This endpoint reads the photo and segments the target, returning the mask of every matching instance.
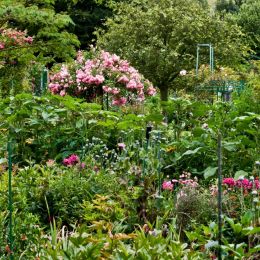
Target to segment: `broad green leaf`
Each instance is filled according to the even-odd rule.
[[[187,150],[184,154],[183,152],[182,156],[187,155],[191,155],[195,154],[203,148],[201,147],[199,147],[193,150]]]
[[[147,116],[146,117],[146,121],[149,121],[158,123],[162,122],[163,118],[163,115],[159,114],[151,114]]]
[[[204,178],[206,179],[215,175],[218,168],[219,167],[212,167],[211,166],[207,167],[204,171]]]
[[[248,173],[242,170],[240,170],[236,172],[234,178],[236,180],[240,179],[239,178],[239,177],[244,176],[244,177],[249,175],[248,174]]]
[[[227,150],[228,151],[233,152],[231,151],[236,151],[237,147],[235,146],[241,142],[223,142],[223,148]]]
[[[7,163],[8,160],[5,158],[0,158],[0,164]]]

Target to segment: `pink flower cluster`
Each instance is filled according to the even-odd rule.
[[[136,101],[141,102],[145,99],[145,95],[152,96],[156,94],[156,90],[150,81],[144,79],[142,75],[125,60],[121,60],[119,56],[112,54],[103,50],[99,52],[92,50],[93,55],[93,59],[86,59],[81,51],[78,53],[77,58],[74,63],[69,66],[62,66],[61,71],[51,76],[49,87],[50,91],[54,94],[65,95],[69,89],[73,89],[72,95],[84,97],[89,89],[93,89],[97,92],[101,90],[109,95],[112,103],[112,105],[119,106],[125,105],[129,101]],[[66,68],[68,73],[62,73]]]
[[[162,185],[162,189],[164,190],[168,190],[172,191],[174,186],[172,182],[170,181],[164,181]]]
[[[60,68],[62,69],[57,73],[51,76],[50,79],[51,83],[49,84],[49,88],[52,93],[54,94],[58,94],[61,96],[65,96],[66,94],[66,90],[70,87],[71,87],[74,82],[68,70],[68,66],[64,65]]]
[[[75,165],[80,162],[80,160],[78,156],[74,154],[71,155],[63,160],[63,164],[66,166],[71,166]]]
[[[195,188],[199,186],[196,176],[193,180],[190,176],[190,173],[186,172],[183,172],[182,176],[181,174],[179,180],[175,179],[173,179],[170,181],[164,181],[162,185],[162,189],[165,190],[173,190],[174,184],[179,185],[177,184],[187,187]]]
[[[14,46],[20,46],[28,44],[32,44],[33,40],[33,37],[29,36],[27,36],[27,32],[26,31],[22,31],[10,28],[6,29],[0,29],[0,49],[9,48],[7,47]]]
[[[245,190],[258,189],[256,190],[260,189],[260,183],[258,179],[252,180],[246,179],[248,178],[244,178],[237,180],[236,180],[233,178],[224,178],[222,182],[222,184],[227,186],[229,188],[243,188]]]

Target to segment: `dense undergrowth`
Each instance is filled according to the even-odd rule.
[[[229,259],[256,259],[259,251],[259,182],[260,166],[259,160],[260,110],[259,103],[252,89],[248,88],[241,96],[233,94],[233,102],[215,102],[214,104],[198,101],[193,97],[176,97],[162,104],[163,115],[158,97],[151,97],[142,108],[127,108],[104,111],[98,104],[89,104],[71,97],[47,96],[37,97],[27,94],[21,94],[1,101],[0,147],[1,163],[0,202],[1,208],[0,221],[1,225],[0,250],[1,259],[6,258],[10,252],[8,241],[8,205],[7,140],[12,142],[14,244],[13,253],[16,259],[207,259],[216,257],[218,245],[217,210],[217,139],[220,131],[222,136],[223,173],[223,225],[222,254]]]

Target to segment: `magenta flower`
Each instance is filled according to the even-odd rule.
[[[172,191],[173,190],[173,186],[175,186],[170,182],[172,181],[164,181],[162,185],[162,189],[164,190],[168,190]]]
[[[234,187],[236,184],[236,180],[235,182],[234,178],[224,178],[222,182],[224,184],[228,185],[230,187]]]
[[[67,166],[70,166],[75,165],[80,162],[80,160],[78,156],[74,154],[71,155],[63,160],[63,164]]]

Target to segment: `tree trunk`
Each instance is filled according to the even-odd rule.
[[[169,90],[168,86],[161,86],[163,87],[159,87],[160,91],[161,102],[162,101],[168,101],[168,90]]]

